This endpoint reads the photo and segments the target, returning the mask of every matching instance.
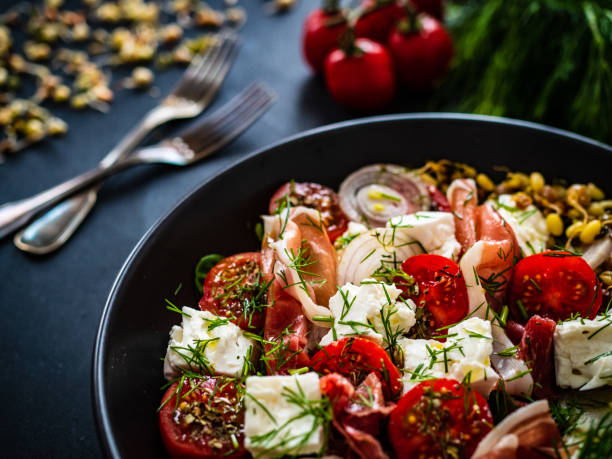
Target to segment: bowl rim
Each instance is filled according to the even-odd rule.
[[[278,147],[309,137],[324,135],[328,132],[361,125],[373,125],[394,122],[428,120],[450,120],[505,125],[548,133],[591,145],[612,154],[612,146],[596,140],[562,129],[538,123],[502,117],[445,112],[425,113],[395,114],[358,118],[322,126],[297,133],[249,153],[217,171],[182,197],[147,230],[133,248],[120,269],[112,285],[100,317],[95,339],[91,371],[91,394],[94,418],[98,439],[106,457],[120,458],[121,456],[112,434],[105,394],[103,390],[103,379],[106,343],[109,320],[117,294],[132,263],[140,254],[141,250],[164,222],[202,188],[219,179],[232,169]]]

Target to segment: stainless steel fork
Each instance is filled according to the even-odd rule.
[[[30,198],[4,204],[0,208],[0,239],[21,226],[37,213],[46,208],[85,188],[97,183],[115,173],[136,165],[151,163],[163,163],[178,166],[187,166],[208,156],[232,140],[250,125],[270,107],[276,98],[275,93],[263,83],[254,83],[212,115],[206,118],[202,122],[178,135],[153,146],[140,149],[127,157],[108,166],[101,165],[89,171]]]
[[[100,167],[109,167],[124,158],[155,128],[171,120],[194,117],[200,114],[212,101],[231,66],[237,46],[237,36],[232,31],[226,31],[220,34],[219,40],[202,56],[197,56],[186,70],[170,94],[146,114],[139,124],[128,133],[107,155],[100,163]],[[67,241],[83,221],[95,204],[100,184],[61,203],[37,219],[23,231],[17,234],[14,239],[15,245],[22,250],[38,254],[45,254],[57,249]]]

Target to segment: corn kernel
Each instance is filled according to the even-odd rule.
[[[603,200],[605,196],[604,192],[598,187],[594,184],[592,183],[588,183],[587,188],[588,192],[590,196],[593,200]]]
[[[494,189],[494,184],[488,176],[484,174],[481,173],[476,176],[476,181],[478,185],[482,188],[487,191],[493,191]]]
[[[542,190],[545,184],[545,180],[542,174],[538,172],[534,172],[530,174],[530,182],[532,187],[535,192],[538,192]]]
[[[546,216],[546,223],[548,231],[554,236],[559,236],[563,233],[564,225],[562,220],[559,214],[555,213],[552,213]]]
[[[580,239],[584,244],[588,244],[592,243],[601,230],[601,222],[598,220],[593,220],[585,225],[580,234]]]
[[[606,285],[608,286],[612,286],[612,271],[608,271],[610,270],[606,271],[603,271],[599,276],[600,280]]]
[[[569,238],[577,237],[581,232],[586,225],[584,223],[580,221],[576,221],[567,228],[565,232],[566,236]]]

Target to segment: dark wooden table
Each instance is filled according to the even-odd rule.
[[[303,130],[356,116],[337,107],[328,97],[321,81],[312,77],[301,58],[299,45],[302,20],[315,2],[303,0],[289,13],[274,16],[266,14],[263,0],[241,1],[248,11],[248,20],[242,32],[242,46],[237,59],[212,108],[218,107],[255,79],[266,81],[279,95],[276,105],[237,141],[206,161],[184,170],[155,166],[129,171],[108,181],[100,193],[98,205],[69,243],[59,252],[43,257],[28,255],[17,250],[9,237],[0,241],[0,335],[2,339],[0,346],[0,441],[3,457],[97,457],[101,455],[92,413],[90,373],[94,338],[105,300],[115,277],[131,249],[151,225],[173,207],[178,200],[216,172],[249,152]],[[70,125],[70,132],[65,138],[41,143],[8,159],[0,168],[0,203],[26,197],[94,166],[158,99],[123,89],[117,92],[110,114],[101,114],[91,110],[76,114],[67,110],[59,112]],[[169,90],[180,74],[178,69],[161,74],[156,81],[163,95]],[[287,158],[287,167],[295,167],[302,158]],[[146,310],[148,304],[135,305]]]

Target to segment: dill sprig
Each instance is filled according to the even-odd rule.
[[[461,111],[526,119],[557,125],[608,142],[612,142],[612,40],[612,2],[608,0],[465,0],[450,6],[448,20],[455,42],[456,55],[449,77],[436,96],[435,105],[442,108],[458,94],[463,95],[455,109]]]

